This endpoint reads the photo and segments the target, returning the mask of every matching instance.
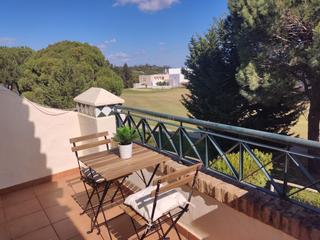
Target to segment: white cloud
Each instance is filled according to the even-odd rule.
[[[106,40],[103,42],[97,45],[97,47],[101,49],[102,50],[106,49],[108,45],[113,44],[117,42],[117,39],[115,38],[113,38],[109,40]]]
[[[137,5],[140,10],[146,12],[153,12],[168,8],[172,6],[174,4],[179,2],[179,0],[116,0],[116,2],[112,5],[115,6],[124,6],[130,4],[132,4]]]
[[[16,39],[8,37],[0,37],[0,45],[4,46],[7,45],[13,45],[16,41]]]
[[[119,52],[112,54],[108,56],[108,60],[111,62],[120,63],[124,63],[129,61],[131,57],[130,56],[130,55],[124,52]]]
[[[106,44],[110,44],[118,42],[117,41],[117,39],[115,38],[113,38],[109,40],[105,40],[104,43]]]

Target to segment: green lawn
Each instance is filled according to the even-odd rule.
[[[187,115],[187,111],[181,103],[181,95],[188,93],[188,90],[184,88],[173,88],[175,89],[163,90],[141,89],[125,89],[121,97],[125,99],[125,105],[127,106],[139,108],[164,113],[186,117]],[[300,116],[298,123],[292,128],[292,132],[299,135],[300,138],[307,138],[307,121],[306,119],[307,113]]]
[[[307,139],[308,135],[308,120],[307,122],[308,111],[305,112],[305,113],[300,116],[298,121],[296,125],[292,128],[292,132],[296,135],[299,135],[300,138]]]
[[[187,112],[185,108],[181,103],[181,95],[188,93],[188,90],[184,88],[175,88],[173,89],[163,90],[141,89],[125,89],[121,96],[125,101],[125,105],[127,106],[139,108],[164,113],[186,117],[187,116]]]

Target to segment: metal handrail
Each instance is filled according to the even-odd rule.
[[[257,130],[240,127],[234,126],[218,123],[207,121],[191,118],[187,118],[163,113],[155,112],[147,110],[130,107],[122,106],[121,105],[115,107],[122,110],[131,111],[165,119],[170,120],[191,124],[218,131],[227,132],[232,134],[236,134],[245,137],[252,137],[258,139],[286,145],[295,146],[320,150],[320,143],[315,141],[309,140],[273,133]]]
[[[113,110],[116,120],[117,126],[127,126],[135,130],[138,134],[140,138],[136,142],[160,152],[173,156],[177,160],[183,163],[192,163],[199,161],[203,162],[206,172],[216,174],[237,182],[263,191],[277,196],[320,212],[320,208],[304,203],[304,199],[297,195],[301,192],[312,188],[312,194],[320,194],[320,183],[319,176],[315,176],[302,164],[301,160],[306,159],[320,161],[320,143],[288,136],[212,122],[182,117],[140,109],[116,105]],[[254,151],[256,149],[271,154],[272,159],[268,162],[260,158]],[[257,174],[268,182],[251,181],[249,178]],[[228,155],[230,153],[237,153],[240,158],[231,162]],[[225,150],[220,144],[221,139],[228,142]],[[221,161],[224,167],[220,168],[213,165],[217,161]],[[256,166],[256,168],[245,169],[245,163]],[[271,167],[277,172],[272,172],[267,165],[276,164],[275,168]],[[292,188],[296,181],[301,186],[297,189]],[[280,178],[283,183],[278,183]],[[245,159],[244,153],[248,154]]]

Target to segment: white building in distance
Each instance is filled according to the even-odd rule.
[[[181,68],[167,68],[163,74],[143,75],[139,75],[139,83],[134,84],[134,88],[173,88],[180,87],[188,83],[188,81],[184,76],[181,71]]]
[[[151,75],[139,75],[139,82],[137,86],[139,85],[143,88],[151,88],[159,86],[168,86],[169,84],[169,75],[167,74],[155,74]]]

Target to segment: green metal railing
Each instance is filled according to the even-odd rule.
[[[288,200],[313,209],[320,212],[320,175],[315,171],[310,171],[309,165],[311,161],[320,167],[320,143],[282,135],[211,122],[195,119],[181,117],[139,109],[122,106],[115,106],[113,112],[116,117],[117,126],[128,126],[136,130],[139,136],[138,143],[172,156],[182,163],[193,163],[199,161],[203,162],[207,173],[218,174],[218,175],[248,186],[253,187]]]

